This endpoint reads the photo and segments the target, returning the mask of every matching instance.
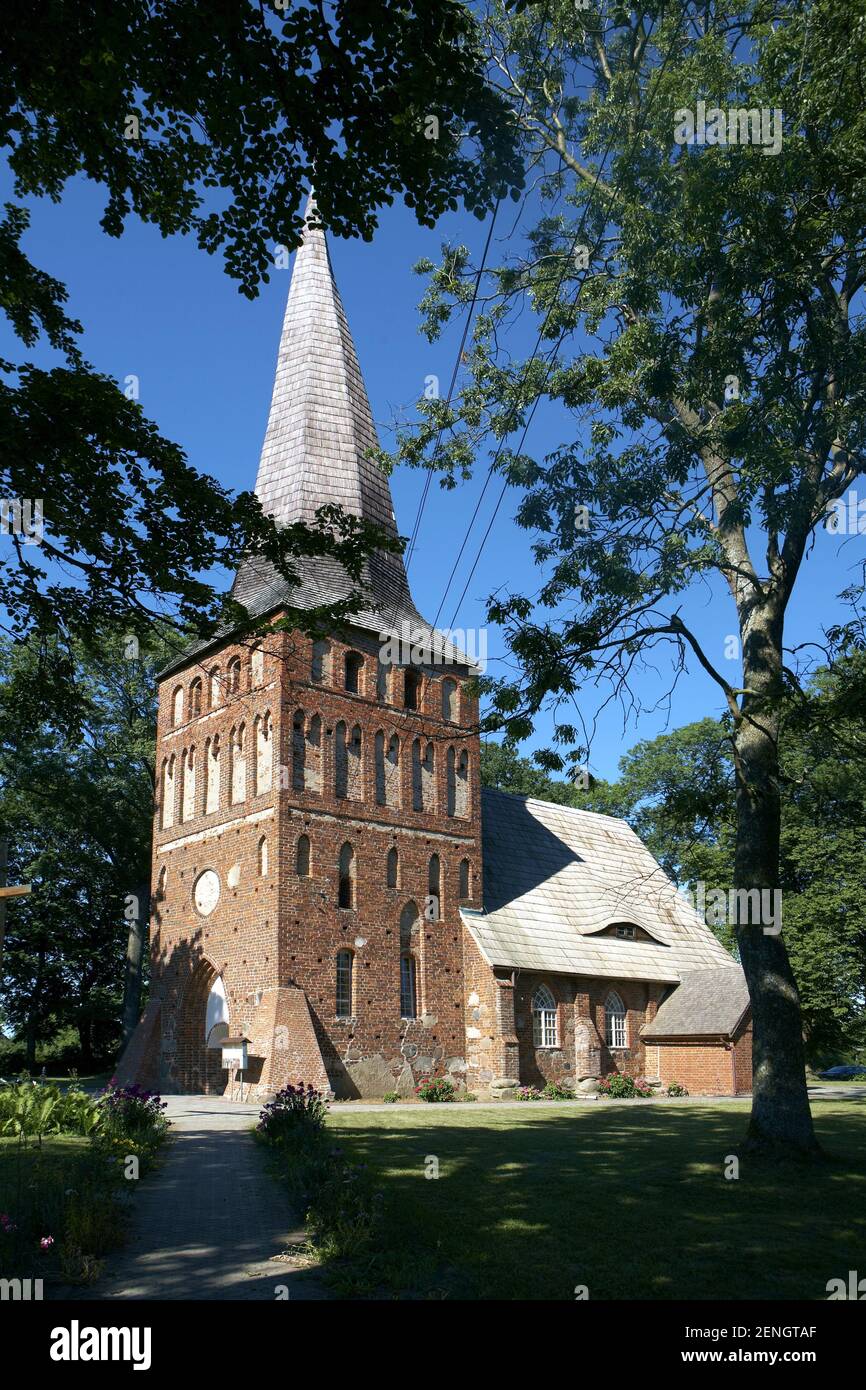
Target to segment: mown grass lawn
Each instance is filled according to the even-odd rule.
[[[332,1113],[327,1130],[352,1161],[369,1164],[386,1195],[383,1238],[369,1275],[382,1293],[433,1298],[573,1300],[576,1286],[587,1285],[590,1299],[826,1299],[826,1281],[855,1269],[866,1275],[866,1101],[813,1102],[817,1133],[831,1159],[818,1167],[742,1159],[738,1180],[725,1180],[726,1156],[739,1152],[749,1105],[562,1106],[534,1104],[523,1110],[479,1110],[469,1105],[426,1107],[419,1111]],[[438,1162],[439,1178],[425,1178],[431,1157]]]

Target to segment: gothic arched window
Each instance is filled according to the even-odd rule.
[[[406,709],[416,710],[420,709],[421,685],[421,673],[413,668],[406,668],[404,678],[404,705]]]
[[[363,656],[357,652],[351,651],[346,653],[344,669],[344,684],[347,692],[358,694],[363,693],[361,689],[361,679],[364,663]]]
[[[203,688],[201,678],[197,678],[190,684],[189,701],[189,708],[190,718],[196,718],[200,716],[202,712],[202,698]]]
[[[417,1015],[416,963],[414,957],[410,954],[402,954],[400,962],[400,1013],[402,1019],[414,1019]]]
[[[309,838],[306,834],[302,834],[298,839],[296,851],[296,874],[300,877],[308,877],[310,874],[310,842]]]
[[[350,843],[345,842],[340,852],[339,865],[338,904],[339,908],[353,908],[355,904],[355,890],[356,868],[354,851]]]
[[[441,916],[441,869],[439,856],[435,854],[430,857],[428,868],[428,887],[427,902],[425,908],[425,918],[429,921],[439,921]]]
[[[336,990],[335,1011],[337,1017],[351,1017],[353,1012],[353,971],[354,959],[353,952],[349,950],[340,950],[336,956]]]
[[[399,856],[396,847],[391,847],[388,852],[386,870],[386,886],[389,888],[399,888]]]
[[[268,858],[268,842],[266,836],[262,836],[258,843],[257,867],[259,876],[267,876],[269,865]]]
[[[460,861],[459,870],[459,898],[462,900],[471,898],[472,894],[471,889],[471,867],[469,859],[464,859]]]
[[[173,693],[172,700],[172,722],[174,726],[178,726],[182,722],[183,716],[183,688],[179,685]]]

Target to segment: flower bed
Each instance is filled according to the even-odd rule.
[[[5,1277],[41,1277],[69,1282],[89,1282],[99,1274],[103,1254],[123,1242],[126,1218],[126,1199],[153,1159],[168,1130],[160,1097],[132,1088],[109,1087],[98,1097],[72,1086],[65,1092],[55,1085],[37,1085],[24,1076],[16,1084],[0,1086],[0,1273]]]

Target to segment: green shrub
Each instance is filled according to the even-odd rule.
[[[452,1081],[443,1077],[423,1077],[415,1088],[415,1092],[420,1100],[430,1103],[452,1102],[455,1097],[456,1089]]]
[[[679,1083],[673,1082],[668,1085],[666,1089],[667,1096],[678,1097],[688,1096],[689,1093],[685,1087]]]
[[[540,1101],[544,1099],[543,1091],[536,1087],[529,1085],[518,1088],[516,1095],[517,1101]]]
[[[400,1099],[399,1093],[395,1091],[389,1091],[383,1095],[382,1099],[384,1104],[392,1104],[397,1103]]]
[[[613,1073],[599,1079],[598,1090],[599,1094],[605,1097],[616,1099],[635,1098],[646,1098],[653,1095],[653,1088],[643,1079],[635,1080],[629,1076]]]
[[[256,1133],[269,1142],[278,1143],[290,1138],[299,1131],[321,1130],[327,1117],[329,1101],[311,1085],[304,1086],[302,1082],[298,1087],[290,1085],[282,1089],[261,1111]]]
[[[280,1173],[287,1185],[293,1201],[302,1211],[316,1249],[326,1259],[347,1260],[369,1250],[378,1222],[383,1193],[374,1191],[371,1177],[364,1164],[352,1164],[345,1157],[341,1148],[333,1144],[324,1129],[328,1104],[312,1086],[286,1087],[263,1111],[255,1133],[257,1139],[275,1150]]]
[[[548,1081],[543,1088],[543,1098],[547,1100],[572,1100],[576,1097],[573,1088],[566,1083],[552,1081]]]

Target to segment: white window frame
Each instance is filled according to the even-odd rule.
[[[559,1048],[558,1011],[552,992],[544,985],[540,985],[533,995],[532,1006],[533,1046],[544,1048]]]
[[[607,1047],[612,1050],[628,1049],[628,1031],[627,1010],[622,1000],[618,994],[611,992],[605,1002],[605,1039]]]

